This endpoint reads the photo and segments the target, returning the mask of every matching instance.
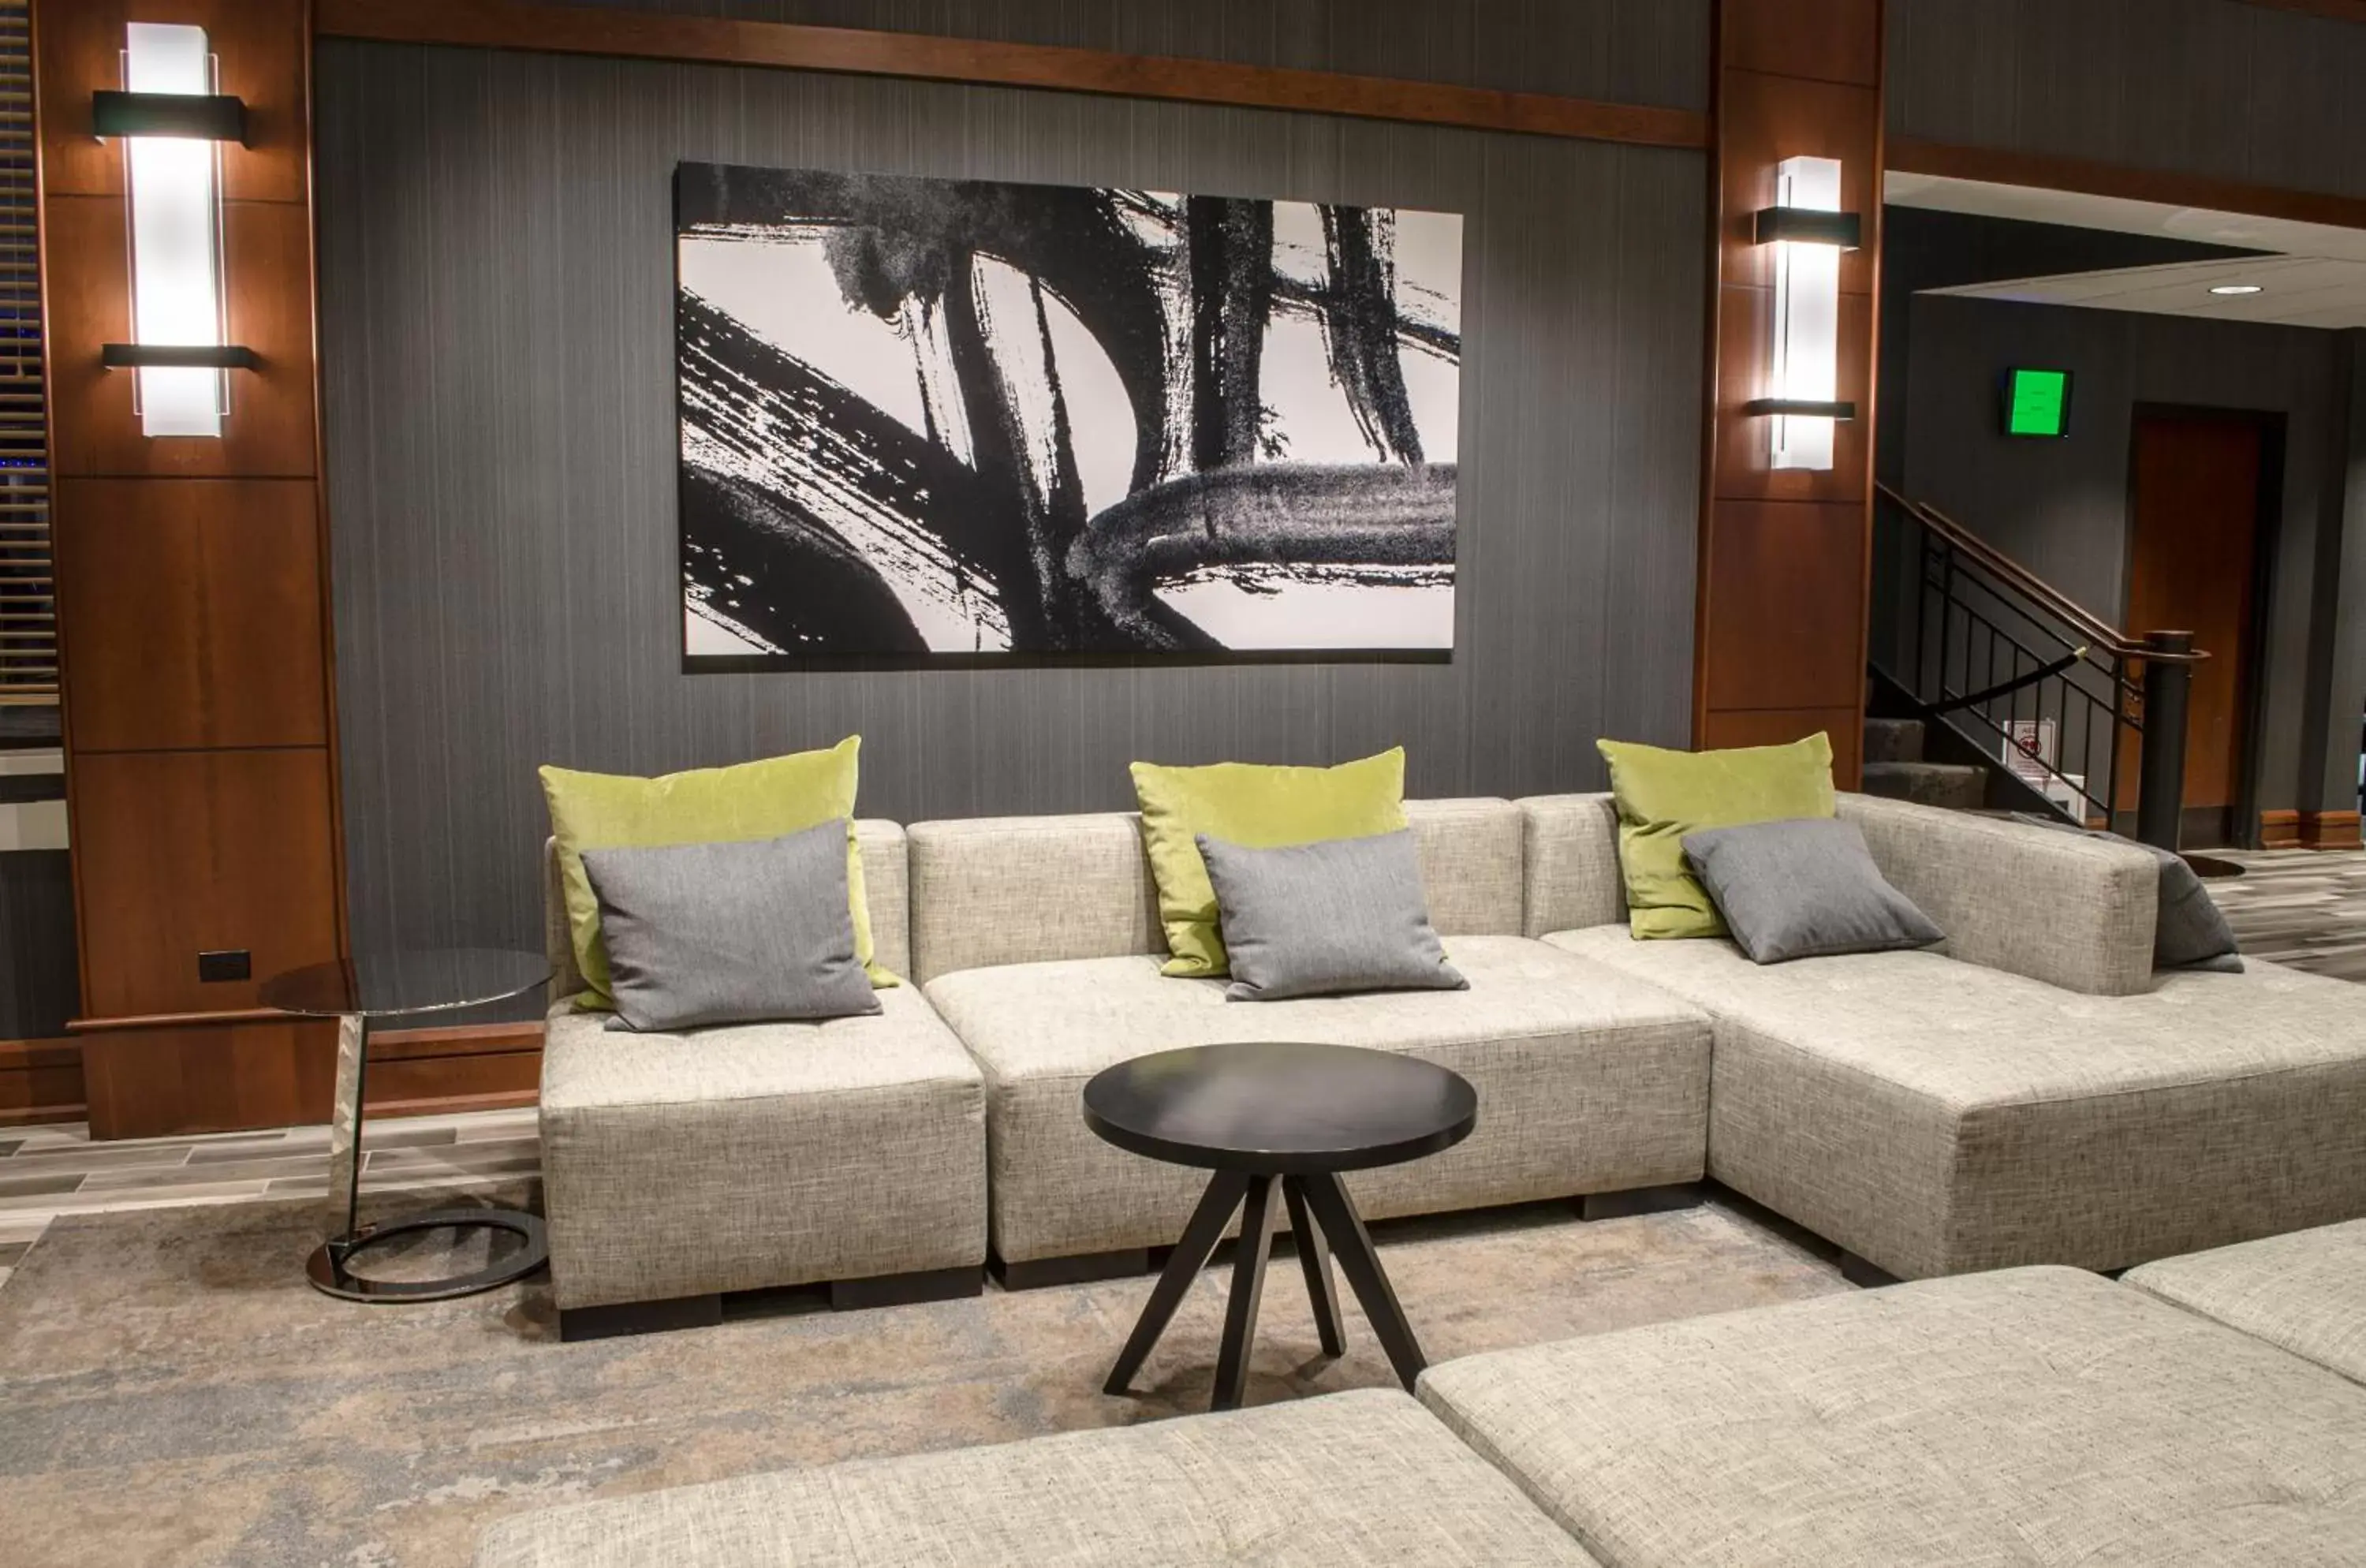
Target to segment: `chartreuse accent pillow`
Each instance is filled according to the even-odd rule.
[[[1619,850],[1633,935],[1639,939],[1711,937],[1726,932],[1706,889],[1685,864],[1684,836],[1702,829],[1796,818],[1830,818],[1837,814],[1829,738],[1822,732],[1793,744],[1693,753],[1606,739],[1596,743],[1608,766],[1620,823]]]
[[[781,838],[837,818],[848,818],[847,880],[856,955],[874,987],[895,987],[896,977],[876,964],[861,863],[851,824],[857,792],[859,737],[851,737],[834,747],[721,768],[694,770],[652,778],[585,773],[545,765],[539,772],[558,846],[575,960],[588,986],[578,1005],[613,1011],[610,966],[601,935],[599,904],[580,859],[585,850],[747,841]]]
[[[1195,838],[1200,834],[1248,848],[1274,848],[1394,832],[1407,827],[1403,807],[1403,751],[1400,748],[1331,768],[1226,763],[1189,767],[1132,763],[1161,918],[1172,956],[1161,973],[1178,977],[1222,976],[1228,973],[1214,891]]]

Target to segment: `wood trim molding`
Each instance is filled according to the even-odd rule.
[[[2366,229],[2366,198],[2045,154],[1897,137],[1887,140],[1884,166],[1887,170],[1989,183],[2074,192],[2169,206],[2238,213],[2338,227]]]
[[[2240,0],[2257,7],[2279,10],[2335,20],[2366,24],[2366,0]]]
[[[219,1026],[250,1023],[291,1021],[296,1016],[272,1009],[259,1008],[135,1015],[83,1017],[67,1021],[66,1027],[70,1034],[77,1036],[131,1031]]]
[[[2300,847],[2321,851],[2354,851],[2366,847],[2366,839],[2361,839],[2361,816],[2358,810],[2304,811],[2298,812],[2297,835]]]
[[[2291,809],[2262,809],[2259,814],[2259,832],[2260,848],[2270,850],[2297,849],[2301,847],[2300,812]]]
[[[368,1053],[373,1063],[398,1060],[431,1060],[467,1055],[528,1054],[539,1055],[546,1026],[539,1021],[510,1023],[449,1026],[372,1032]]]
[[[737,65],[1027,88],[1320,114],[1697,150],[1710,145],[1709,118],[1696,111],[1469,87],[1441,83],[900,32],[752,21],[526,0],[318,0],[315,27],[319,37]]]

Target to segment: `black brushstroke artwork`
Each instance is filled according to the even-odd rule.
[[[677,172],[681,525],[687,667],[738,668],[841,656],[970,660],[996,656],[1448,651],[1453,642],[1460,219],[1449,214],[1152,192],[684,164]]]

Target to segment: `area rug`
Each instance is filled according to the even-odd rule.
[[[524,1509],[756,1472],[1155,1419],[1206,1406],[1221,1325],[1224,1277],[1204,1274],[1129,1398],[1099,1393],[1109,1364],[1151,1289],[1148,1278],[834,1314],[800,1292],[749,1299],[720,1327],[562,1346],[544,1280],[459,1303],[362,1307],[320,1296],[302,1281],[300,1260],[319,1236],[318,1203],[259,1203],[62,1218],[32,1247],[0,1296],[0,1557],[15,1568],[315,1564],[346,1568],[467,1564],[488,1521]],[[1431,1359],[1844,1291],[1834,1265],[1761,1213],[1720,1199],[1686,1211],[1584,1224],[1556,1204],[1375,1226],[1384,1259]],[[1294,1263],[1274,1258],[1247,1395],[1252,1404],[1391,1381],[1367,1325],[1351,1314],[1346,1358],[1324,1359]]]

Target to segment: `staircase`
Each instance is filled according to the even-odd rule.
[[[1869,653],[1863,786],[1866,793],[1956,809],[2043,812],[2085,826],[2110,827],[2174,851],[2181,819],[2187,699],[2192,665],[2207,657],[2180,631],[2124,633],[1935,507],[1877,483],[1873,637]]]
[[[1862,789],[1867,794],[1952,809],[1978,810],[1989,807],[1989,769],[1985,766],[1932,761],[1926,757],[1927,728],[1923,719],[1868,716],[1865,727]]]

